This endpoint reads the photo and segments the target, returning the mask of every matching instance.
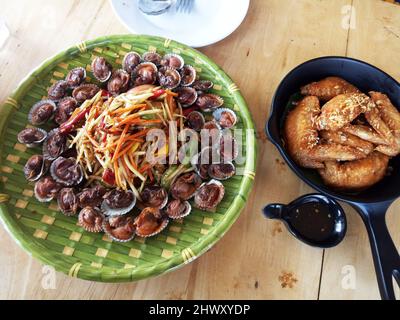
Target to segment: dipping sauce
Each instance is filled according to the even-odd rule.
[[[313,247],[326,248],[330,248],[339,244],[343,239],[347,230],[347,222],[344,210],[335,199],[319,194],[307,194],[293,201],[288,205],[276,203],[269,204],[263,208],[263,213],[266,218],[282,220],[284,224],[296,238]]]
[[[331,237],[335,230],[335,217],[332,216],[332,209],[327,205],[320,202],[308,202],[300,205],[289,210],[286,219],[287,223],[291,225],[292,229],[296,230],[299,235],[305,239],[314,242],[324,241]]]

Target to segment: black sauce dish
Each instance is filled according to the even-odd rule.
[[[283,79],[277,89],[273,98],[270,117],[266,126],[266,133],[270,140],[276,147],[290,168],[296,173],[298,177],[314,189],[326,196],[350,204],[360,215],[368,231],[379,288],[382,299],[395,300],[393,281],[394,278],[400,287],[400,257],[395,245],[389,233],[385,219],[387,209],[400,195],[400,156],[393,158],[390,163],[393,172],[374,186],[362,192],[350,194],[331,189],[324,184],[316,171],[300,167],[291,159],[285,149],[282,132],[282,127],[290,100],[293,96],[299,93],[300,87],[314,81],[317,81],[329,76],[336,76],[341,77],[353,84],[363,92],[378,91],[385,93],[396,107],[400,109],[400,83],[383,71],[365,62],[351,58],[330,56],[318,58],[305,62],[294,69]]]
[[[325,249],[333,247],[337,245],[344,239],[347,229],[347,222],[344,210],[337,201],[330,197],[325,196],[321,194],[307,194],[293,201],[287,205],[274,203],[268,205],[263,208],[263,212],[266,218],[281,220],[287,228],[291,234],[299,240],[311,246]]]

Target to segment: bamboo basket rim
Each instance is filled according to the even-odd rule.
[[[225,88],[237,88],[233,90],[228,90],[240,110],[240,115],[244,122],[246,129],[252,129],[253,134],[246,134],[246,157],[245,172],[251,172],[251,175],[243,175],[241,180],[238,184],[237,194],[221,220],[209,230],[209,232],[179,254],[174,255],[168,259],[156,263],[150,267],[129,269],[120,269],[104,266],[100,269],[77,262],[71,265],[71,259],[58,252],[50,251],[35,239],[32,235],[25,232],[16,218],[10,215],[7,208],[7,199],[0,200],[0,219],[10,235],[25,251],[45,264],[52,266],[56,269],[72,276],[93,281],[110,282],[118,282],[135,281],[162,274],[176,269],[194,260],[212,247],[230,228],[238,217],[245,204],[252,187],[255,174],[257,151],[257,144],[255,136],[254,125],[250,112],[243,97],[230,77],[212,60],[197,50],[172,40],[154,36],[125,34],[127,35],[115,35],[99,37],[93,40],[85,41],[58,53],[44,61],[24,78],[2,105],[0,109],[0,137],[4,136],[8,120],[16,109],[13,105],[9,103],[9,99],[17,101],[24,96],[35,82],[38,75],[46,72],[66,58],[79,54],[90,48],[117,43],[155,43],[162,49],[175,49],[190,52],[193,56],[215,72]],[[4,188],[2,183],[0,183],[0,193]],[[1,142],[0,151],[5,146]]]

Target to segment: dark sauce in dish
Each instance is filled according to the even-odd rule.
[[[335,224],[335,220],[331,213],[329,206],[320,202],[310,202],[302,204],[296,208],[292,208],[289,211],[285,220],[293,229],[297,231],[298,235],[310,241],[315,242],[324,241],[331,237],[334,232]]]

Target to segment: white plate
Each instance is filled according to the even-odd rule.
[[[194,8],[190,14],[178,13],[174,10],[158,16],[151,16],[143,14],[137,7],[138,0],[110,0],[114,11],[124,25],[133,33],[160,36],[175,40],[193,47],[202,47],[214,43],[223,39],[232,33],[241,24],[247,13],[250,0],[195,0]]]

